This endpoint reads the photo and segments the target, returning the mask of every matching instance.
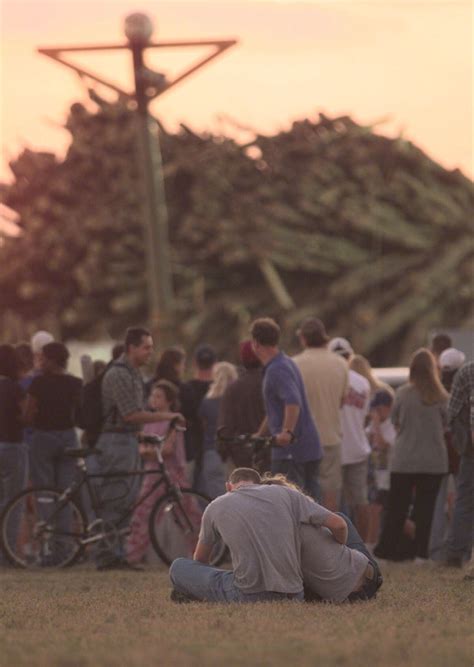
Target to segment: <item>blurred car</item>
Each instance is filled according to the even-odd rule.
[[[388,367],[386,368],[373,368],[372,371],[377,379],[384,382],[389,385],[395,390],[402,385],[409,381],[409,367]]]

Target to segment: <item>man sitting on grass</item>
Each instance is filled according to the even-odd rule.
[[[334,540],[342,546],[346,542],[348,530],[345,519],[327,510],[293,487],[277,484],[264,485],[257,471],[246,468],[240,468],[233,471],[227,483],[227,493],[213,501],[207,508],[203,516],[200,534],[193,560],[181,558],[174,561],[170,569],[170,577],[173,587],[171,597],[173,601],[246,602],[292,600],[303,601],[303,575],[300,555],[301,547],[300,524],[308,524],[329,530]],[[228,571],[209,566],[209,561],[214,545],[221,539],[230,549],[233,571]],[[345,597],[364,584],[369,561],[365,555],[359,554],[360,558],[353,574],[353,579]],[[368,574],[374,576],[375,567]]]

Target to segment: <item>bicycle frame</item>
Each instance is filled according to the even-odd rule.
[[[114,479],[121,480],[131,477],[142,477],[152,474],[160,475],[147,493],[134,503],[112,523],[118,528],[122,522],[126,519],[149,497],[161,486],[165,485],[165,491],[163,495],[174,493],[179,501],[181,493],[179,486],[171,482],[159,450],[157,450],[158,467],[153,469],[136,470],[129,472],[93,473],[87,471],[84,459],[79,461],[78,467],[81,471],[80,479],[64,490],[56,508],[49,518],[50,521],[56,517],[67,504],[69,499],[80,496],[81,488],[86,487],[92,509],[96,516],[96,521],[100,519],[101,502],[91,480],[98,479]],[[81,543],[85,545],[98,541],[103,538],[103,533],[87,538],[87,532],[80,535],[73,532],[60,531],[62,535],[79,538]]]

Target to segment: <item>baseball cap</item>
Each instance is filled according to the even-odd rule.
[[[376,392],[370,403],[370,408],[372,409],[381,406],[391,406],[393,402],[393,398],[389,391],[381,390]]]
[[[459,369],[463,364],[465,360],[465,354],[461,351],[455,348],[448,348],[441,353],[438,361],[439,367],[443,370],[451,371]]]
[[[52,334],[44,330],[40,330],[33,335],[31,339],[31,344],[32,352],[35,353],[41,352],[41,351],[45,345],[54,342],[54,338]]]
[[[196,363],[200,368],[207,369],[211,368],[217,360],[217,356],[215,350],[211,345],[207,344],[200,344],[196,349],[194,357]]]
[[[352,355],[354,352],[352,347],[348,340],[341,337],[337,337],[330,340],[328,346],[329,350],[336,353],[340,355],[346,355],[344,354]]]
[[[300,328],[297,330],[297,334],[302,336],[313,344],[322,345],[328,342],[329,338],[327,335],[324,324],[319,318],[313,317],[309,317],[302,321]]]

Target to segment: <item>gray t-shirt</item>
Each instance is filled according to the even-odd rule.
[[[443,474],[448,472],[448,460],[444,434],[447,422],[447,401],[429,405],[423,402],[417,389],[409,384],[403,386],[397,391],[391,417],[394,424],[398,430],[393,451],[391,471],[398,473],[420,473]]]
[[[369,562],[368,558],[362,553],[337,542],[328,528],[302,524],[300,528],[301,546],[301,563],[303,574],[304,584],[323,599],[334,602],[343,602],[354,589],[355,589]]]
[[[204,513],[201,526],[200,541],[211,546],[220,536],[231,552],[235,584],[243,593],[274,592],[295,594],[301,592],[303,588],[300,560],[300,542],[299,523],[305,522],[320,526],[330,513],[306,496],[290,488],[276,485],[245,485],[216,499],[209,505]]]

